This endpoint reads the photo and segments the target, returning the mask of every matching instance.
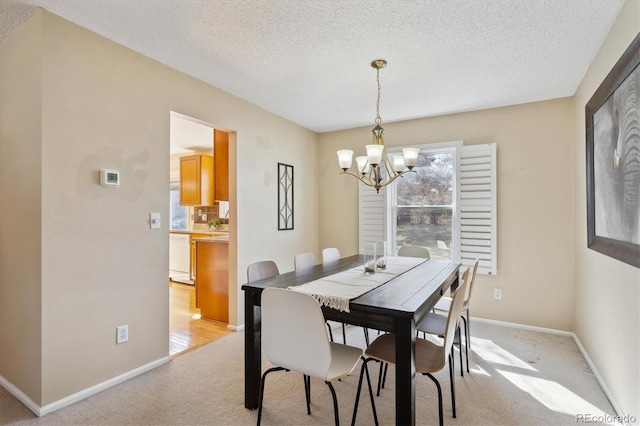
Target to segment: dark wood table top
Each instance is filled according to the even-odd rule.
[[[350,302],[350,313],[340,312],[323,306],[323,310],[328,318],[358,325],[367,326],[353,316],[359,312],[396,317],[416,317],[416,323],[432,307],[452,283],[451,274],[459,268],[459,263],[450,261],[429,259],[413,268],[395,277],[386,283],[375,288]],[[243,285],[241,289],[261,292],[263,288],[272,287],[285,288],[304,284],[336,273],[354,268],[364,263],[364,255],[353,255],[324,265],[320,264],[308,270],[300,272],[293,271],[270,278],[249,283]],[[254,300],[254,305],[260,305],[259,300]],[[391,331],[385,327],[381,330]]]

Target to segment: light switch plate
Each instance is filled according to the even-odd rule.
[[[161,220],[160,213],[150,213],[149,224],[150,222],[150,228],[153,229],[160,229],[161,227]]]

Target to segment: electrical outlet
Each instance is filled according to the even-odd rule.
[[[502,290],[499,288],[494,288],[494,299],[499,300],[503,299],[502,298]]]
[[[128,325],[125,325],[117,327],[117,333],[116,344],[120,344],[128,341]]]

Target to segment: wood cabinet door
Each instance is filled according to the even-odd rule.
[[[188,206],[198,205],[200,200],[201,188],[200,178],[201,160],[201,156],[195,155],[197,156],[186,156],[180,158],[180,205],[190,205]]]
[[[214,202],[213,194],[214,188],[213,161],[213,157],[209,155],[193,155],[180,157],[180,204],[190,206],[212,206]]]
[[[229,296],[229,285],[228,280],[229,272],[228,243],[218,242],[210,242],[196,241],[196,292],[197,306],[201,311],[202,318],[228,324],[229,308],[228,310]]]
[[[215,129],[214,130],[214,163],[215,185],[215,200],[229,201],[229,180],[228,176],[229,172],[229,160],[228,147],[229,133]]]

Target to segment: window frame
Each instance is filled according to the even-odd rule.
[[[456,261],[457,246],[460,234],[459,222],[457,216],[458,189],[457,180],[457,175],[458,159],[457,150],[463,147],[463,140],[446,142],[396,147],[387,150],[389,156],[395,155],[402,155],[402,149],[407,147],[420,148],[420,155],[424,152],[435,153],[451,151],[453,156],[453,162],[454,172],[453,176],[452,213],[452,245],[451,249],[452,257],[451,261]],[[388,251],[393,254],[397,253],[396,239],[397,225],[397,184],[392,184],[387,187],[388,189],[385,196],[385,211],[384,213],[386,225],[385,239],[387,242]]]

